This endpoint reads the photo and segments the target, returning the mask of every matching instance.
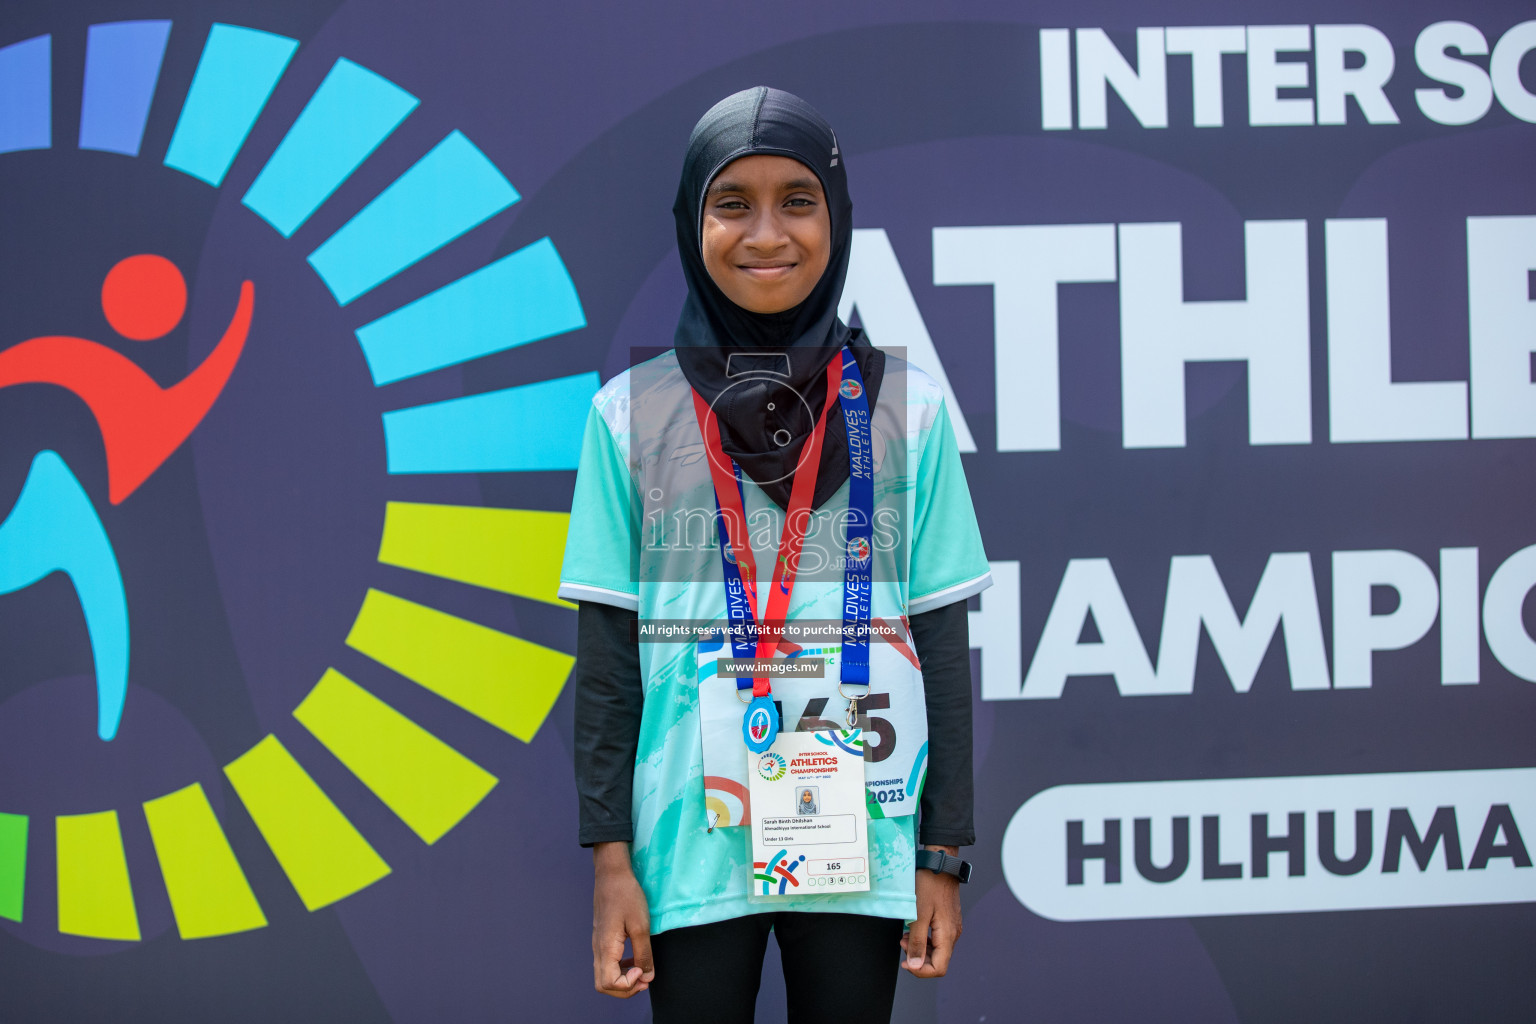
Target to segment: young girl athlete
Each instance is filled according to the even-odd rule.
[[[845,168],[833,130],[811,106],[789,93],[760,87],[729,96],[706,113],[692,132],[674,211],[688,294],[669,352],[614,377],[596,396],[584,440],[559,594],[580,604],[575,715],[581,844],[594,848],[594,984],[619,998],[649,990],[655,1021],[751,1021],[769,930],[777,932],[793,1021],[889,1021],[898,966],[921,978],[943,976],[961,929],[958,847],[973,843],[967,598],[991,582],[941,389],[918,369],[873,347],[836,316],[853,237]],[[877,624],[909,622],[911,640],[816,648],[829,667],[797,708],[780,685],[782,729],[808,719],[816,730],[863,713],[866,741],[868,891],[813,895],[802,874],[784,873],[801,895],[756,896],[747,789],[731,775],[748,761],[740,724],[721,730],[704,692],[719,693],[710,641],[666,634],[646,643],[646,628],[660,621],[725,622],[728,577],[755,591],[754,612],[771,626],[776,599],[784,622],[848,621],[849,594],[868,593],[858,618]],[[867,400],[867,427],[838,410],[848,396]],[[781,657],[811,652],[771,638],[756,654]],[[752,527],[750,539],[730,534],[728,507]],[[838,558],[808,557],[817,541],[834,548]],[[869,683],[848,684],[862,658]],[[818,527],[828,519],[844,525],[846,536]],[[881,525],[854,536],[860,516]]]

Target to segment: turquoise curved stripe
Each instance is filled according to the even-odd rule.
[[[0,48],[0,153],[24,150],[46,149],[51,147],[51,35],[42,35]]]
[[[241,202],[262,217],[285,237],[290,237],[406,117],[420,103],[416,97],[379,75],[344,58],[338,60],[293,124]]]
[[[452,132],[307,257],[340,305],[347,304],[517,201],[518,193],[489,159],[459,131]]]
[[[163,164],[219,186],[299,45],[295,39],[239,26],[216,23],[211,29]]]
[[[920,788],[925,771],[928,751],[928,744],[926,740],[921,746],[908,775],[906,790],[908,797],[916,794]]]
[[[79,148],[138,155],[172,23],[168,19],[97,24],[89,26],[78,142]]]
[[[98,700],[98,736],[111,741],[118,730],[126,694],[129,657],[129,629],[127,604],[119,568],[111,544],[88,496],[61,457],[50,450],[36,455],[17,502],[0,527],[0,594],[21,590],[60,570],[69,576],[83,609],[95,664]]]
[[[383,414],[388,471],[393,474],[565,470],[577,468],[588,407],[599,386],[598,373],[591,372],[390,412]]]
[[[376,386],[385,384],[581,328],[587,324],[575,286],[553,242],[546,237],[358,329],[356,333]]]

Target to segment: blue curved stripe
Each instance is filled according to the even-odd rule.
[[[368,324],[356,332],[375,384],[382,385],[584,327],[586,322],[575,286],[554,244],[546,237]]]
[[[454,130],[307,258],[340,305],[345,305],[517,201],[518,193],[489,159],[461,133]]]
[[[241,201],[286,237],[290,237],[406,117],[420,103],[417,98],[376,73],[343,58],[336,62]]]
[[[390,474],[562,470],[577,468],[588,407],[600,384],[597,373],[591,372],[385,413],[383,417],[388,469]]]
[[[79,148],[114,152],[132,156],[138,156],[172,23],[166,19],[97,24],[89,26],[78,144]]]
[[[51,35],[42,35],[0,48],[0,153],[24,150],[46,149],[51,147]]]
[[[834,745],[853,755],[862,757],[864,752],[861,748],[857,748],[841,737],[838,733],[827,730],[815,732],[816,739],[826,745]],[[859,730],[853,730],[848,740],[858,741]]]
[[[906,790],[908,796],[914,795],[919,789],[926,766],[926,762],[928,751],[928,743],[926,740],[921,746],[908,775]]]
[[[295,39],[239,26],[216,24],[211,29],[164,161],[165,165],[219,186],[299,45]]]
[[[56,571],[64,571],[72,581],[83,610],[95,664],[98,699],[98,736],[110,741],[118,730],[126,694],[129,657],[129,630],[127,604],[117,560],[103,526],[83,488],[58,454],[44,450],[34,458],[19,498],[0,528],[0,594],[24,589]]]

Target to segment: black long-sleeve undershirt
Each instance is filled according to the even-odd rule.
[[[579,842],[586,847],[603,841],[632,841],[632,784],[643,702],[638,643],[633,639],[637,613],[594,602],[579,602],[578,647],[575,671],[575,771],[579,802]],[[920,805],[919,840],[921,844],[962,846],[974,844],[970,666],[966,603],[960,601],[910,617],[913,647],[922,665],[929,738],[929,763]]]

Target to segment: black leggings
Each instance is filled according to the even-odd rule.
[[[900,958],[899,942],[904,926],[900,920],[850,914],[795,912],[756,913],[717,923],[671,930],[651,937],[656,974],[649,990],[655,1024],[709,1022],[752,1023],[769,932],[776,931],[786,980],[788,1017],[790,1023],[889,1024]]]

